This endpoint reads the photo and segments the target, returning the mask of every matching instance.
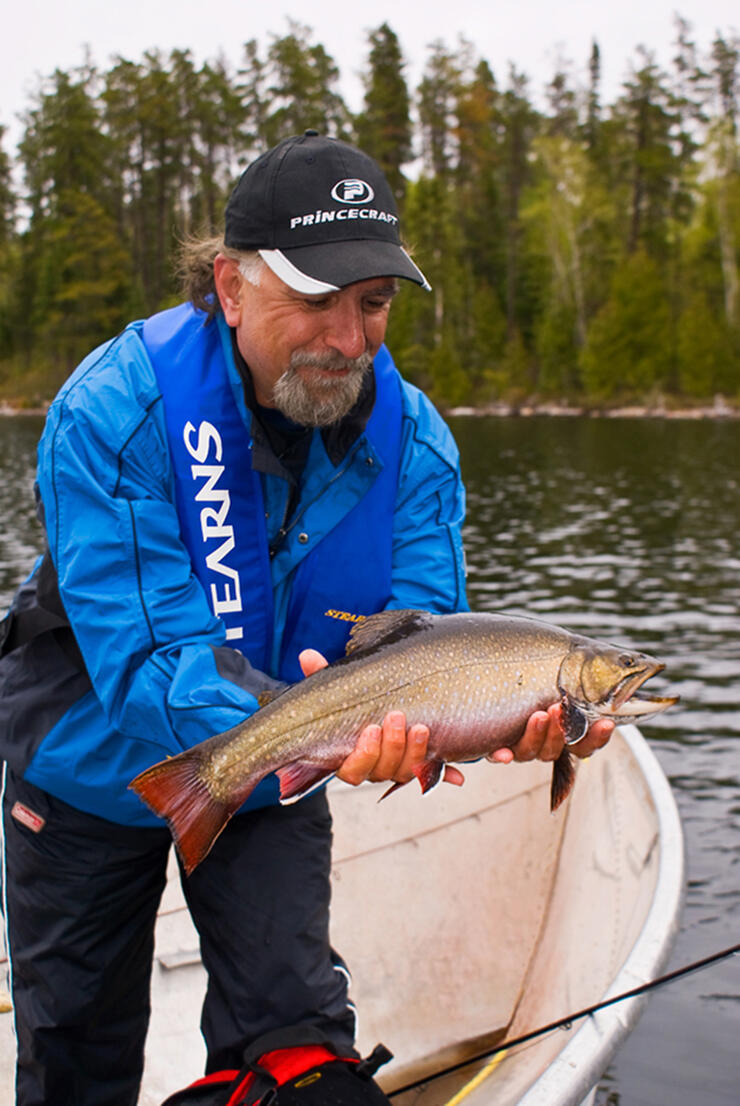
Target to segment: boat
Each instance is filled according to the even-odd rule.
[[[396,1106],[582,1106],[593,1102],[598,1081],[618,1048],[637,1023],[648,996],[637,995],[570,1022],[571,1015],[652,981],[665,965],[678,930],[684,887],[683,835],[675,801],[660,765],[636,726],[618,728],[607,747],[579,765],[573,792],[557,813],[549,811],[550,766],[540,762],[504,766],[483,761],[466,765],[464,787],[441,786],[423,798],[413,784],[378,804],[385,785],[328,785],[334,821],[332,940],[352,970],[351,996],[358,1010],[358,1046],[365,1055],[380,1041],[395,1054],[377,1078]],[[139,1106],[159,1106],[167,1095],[202,1074],[205,1052],[197,1025],[205,983],[195,931],[185,911],[174,862],[157,923],[150,1030]],[[13,1049],[10,1016],[0,1015],[0,1094],[12,1101]],[[505,1044],[553,1022],[565,1024],[518,1047]]]

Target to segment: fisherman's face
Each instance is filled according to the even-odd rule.
[[[259,404],[275,407],[299,424],[322,426],[334,422],[350,410],[358,398],[363,381],[385,336],[390,304],[398,286],[394,278],[377,278],[352,284],[336,292],[310,296],[292,290],[265,265],[259,286],[245,280],[234,261],[218,256],[215,266],[216,284],[227,324],[235,328],[238,347],[251,371]]]

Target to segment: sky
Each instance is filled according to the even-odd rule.
[[[701,52],[707,52],[717,29],[726,35],[740,31],[739,0],[505,0],[375,0],[367,4],[341,0],[317,0],[313,3],[241,0],[127,0],[120,4],[105,0],[29,0],[5,6],[0,37],[0,124],[6,127],[5,151],[11,153],[20,133],[18,115],[27,107],[41,77],[82,64],[87,45],[96,64],[105,69],[115,54],[138,61],[146,49],[190,48],[197,62],[223,55],[237,66],[245,40],[256,38],[263,56],[273,36],[286,35],[290,18],[313,29],[313,42],[322,44],[341,69],[340,91],[351,109],[358,110],[362,102],[361,70],[368,54],[367,33],[386,21],[396,34],[407,62],[406,77],[411,89],[419,82],[431,43],[439,39],[454,49],[461,34],[490,65],[500,85],[505,85],[510,62],[529,76],[535,100],[550,80],[561,58],[570,63],[574,77],[584,82],[593,39],[598,42],[602,60],[602,97],[609,102],[617,93],[640,44],[652,50],[660,64],[669,65],[673,52],[676,10],[693,28],[694,39]]]

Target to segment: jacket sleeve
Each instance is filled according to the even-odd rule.
[[[465,566],[462,535],[465,511],[465,494],[460,472],[459,454],[449,429],[431,403],[418,389],[404,382],[401,458],[393,537],[393,592],[388,606],[394,608],[421,608],[437,613],[448,613],[468,609],[465,588]]]
[[[111,725],[123,733],[149,740],[169,751],[177,751],[236,724],[258,707],[254,692],[275,682],[250,669],[248,662],[226,645],[223,624],[213,614],[180,537],[161,401],[151,365],[136,332],[130,328],[111,343],[89,355],[51,406],[39,448],[38,483],[49,547],[57,573],[60,594],[96,694]]]

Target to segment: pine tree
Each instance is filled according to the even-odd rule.
[[[601,73],[601,53],[597,42],[593,40],[588,66],[589,76],[586,117],[584,125],[584,136],[587,147],[592,156],[596,154],[601,142],[601,101],[600,97]]]
[[[406,183],[401,169],[412,157],[412,127],[410,115],[410,97],[403,73],[405,64],[398,39],[386,22],[367,36],[370,46],[367,69],[363,77],[365,91],[363,109],[354,121],[358,146],[378,161],[387,178],[398,202],[402,204]]]
[[[107,172],[110,141],[102,131],[96,91],[97,74],[90,65],[70,73],[58,70],[41,87],[25,119],[25,130],[20,145],[31,220],[20,240],[18,266],[22,275],[14,291],[13,318],[24,317],[23,333],[18,329],[14,339],[16,348],[29,354],[36,347],[55,364],[57,384],[89,346],[91,340],[97,342],[121,325],[128,308],[129,257],[119,246]]]
[[[643,247],[652,257],[665,258],[669,251],[673,233],[672,222],[680,209],[685,219],[690,212],[689,198],[685,193],[683,171],[691,152],[679,143],[681,117],[665,73],[660,70],[649,52],[641,48],[638,52],[639,68],[634,67],[612,112],[610,132],[611,156],[614,171],[614,183],[623,195],[626,233],[625,248],[631,253]]]
[[[520,204],[524,190],[530,180],[532,170],[531,147],[539,126],[539,117],[528,97],[528,79],[511,65],[508,86],[501,100],[502,134],[502,172],[503,198],[506,222],[506,305],[507,333],[510,341],[515,341],[520,334],[528,306],[524,301],[524,292],[522,248],[522,227],[520,219]]]
[[[591,323],[586,344],[582,350],[580,361],[587,392],[590,396],[602,400],[640,397],[671,385],[674,358],[670,295],[659,266],[641,249],[626,257],[615,273],[609,299]]]
[[[740,111],[740,38],[727,39],[718,34],[713,44],[712,53],[713,66],[712,77],[715,96],[716,114],[710,133],[710,146],[715,169],[714,201],[716,206],[722,275],[724,288],[724,311],[727,324],[732,328],[740,327],[740,260],[738,254],[740,247],[740,145],[738,141],[738,115]]]
[[[10,241],[14,233],[15,221],[16,196],[12,180],[12,171],[10,159],[4,148],[4,138],[6,128],[0,125],[0,250]]]
[[[188,113],[190,140],[191,189],[188,209],[181,210],[178,222],[181,232],[187,232],[192,224],[196,232],[215,233],[222,223],[224,205],[232,185],[233,165],[245,161],[244,148],[250,139],[245,131],[242,101],[226,61],[221,57],[214,62],[205,62],[193,75]]]
[[[445,180],[456,163],[457,152],[455,134],[457,120],[456,115],[462,72],[460,55],[451,51],[439,40],[431,44],[429,57],[417,93],[417,99],[421,137],[421,151],[426,173]]]
[[[11,304],[15,270],[17,262],[17,250],[15,230],[15,214],[16,198],[12,180],[11,161],[4,148],[5,127],[0,126],[0,356],[7,356],[11,350],[12,325],[11,320]]]
[[[335,89],[339,78],[339,69],[321,44],[313,45],[310,40],[313,33],[311,29],[289,18],[289,33],[281,37],[273,36],[267,58],[267,75],[271,83],[268,90],[272,105],[272,110],[265,121],[265,141],[270,146],[284,138],[312,128],[323,134],[339,138],[348,138],[350,114],[341,96]]]

